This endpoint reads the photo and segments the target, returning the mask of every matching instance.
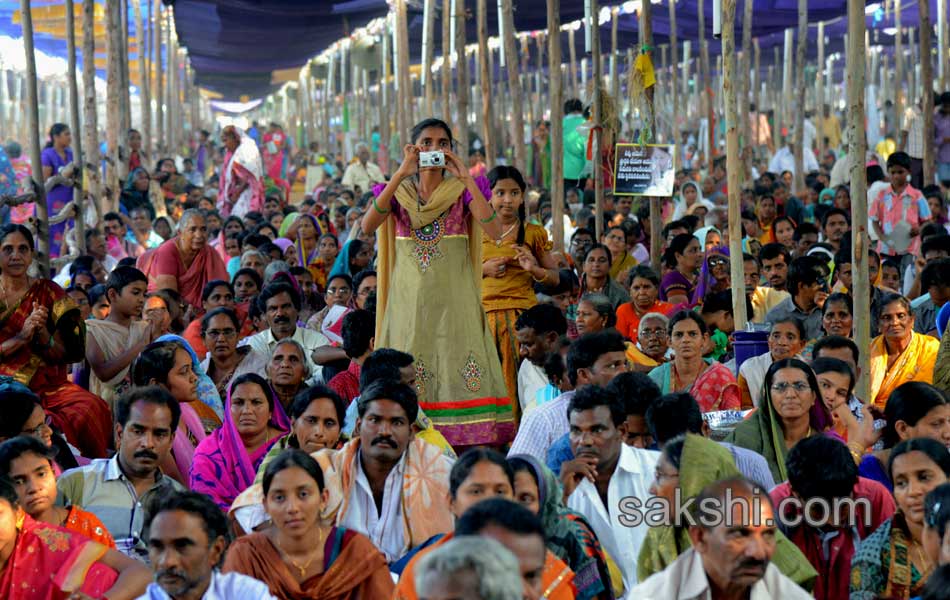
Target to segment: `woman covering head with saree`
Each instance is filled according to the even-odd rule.
[[[707,249],[705,257],[703,261],[697,286],[692,299],[692,305],[702,304],[708,295],[729,290],[731,286],[730,267],[729,259],[730,255],[728,247],[722,246],[715,246]]]
[[[489,331],[481,300],[481,236],[478,229],[497,241],[503,233],[496,214],[487,200],[491,192],[485,178],[473,179],[461,159],[452,151],[453,141],[450,126],[438,119],[426,119],[413,127],[412,144],[404,146],[404,161],[387,185],[374,187],[375,198],[362,221],[362,232],[371,234],[379,229],[376,345],[408,352],[416,358],[417,381],[423,381],[427,400],[419,404],[453,446],[506,443],[514,437],[513,401],[508,397],[495,344]],[[420,152],[440,152],[445,166],[420,166]]]
[[[137,167],[130,172],[123,187],[120,197],[120,206],[125,214],[130,215],[133,209],[140,207],[146,208],[149,213],[149,217],[152,221],[158,216],[165,216],[167,212],[165,202],[159,184],[151,179],[145,168]]]
[[[727,436],[726,441],[761,454],[767,461],[775,481],[787,481],[785,457],[789,449],[802,439],[821,432],[842,439],[830,429],[833,423],[831,415],[822,398],[815,374],[807,364],[795,358],[776,361],[770,366],[765,376],[762,399],[759,407],[752,415],[742,422]]]
[[[290,428],[290,424],[283,410],[279,409],[274,394],[265,379],[255,373],[247,373],[236,378],[230,386],[222,426],[198,444],[190,470],[190,489],[206,494],[223,510],[227,510],[235,498],[252,484],[259,466],[270,449]]]
[[[84,360],[85,326],[78,307],[59,285],[47,279],[34,279],[27,274],[34,257],[34,240],[31,232],[22,225],[11,224],[0,228],[0,375],[6,375],[27,386],[39,397],[54,426],[65,433],[67,439],[89,457],[104,457],[112,434],[110,409],[102,399],[68,380],[67,365]]]
[[[351,278],[364,269],[372,262],[373,254],[373,250],[370,245],[358,239],[354,239],[346,242],[342,249],[338,254],[327,280],[341,274],[350,276]]]
[[[611,575],[608,570],[607,559],[591,527],[583,516],[567,508],[564,503],[562,486],[556,475],[531,455],[515,455],[507,459],[513,470],[515,479],[514,499],[539,516],[544,527],[547,548],[567,564],[575,574],[574,579],[578,600],[614,598],[611,588]]]
[[[688,434],[671,439],[665,444],[656,468],[655,479],[649,492],[673,506],[677,488],[680,495],[680,503],[699,495],[703,488],[719,480],[740,476],[731,452],[717,443],[698,435]],[[663,570],[673,563],[680,554],[692,547],[687,525],[683,524],[670,524],[671,515],[665,513],[663,517],[666,523],[649,528],[638,558],[637,573],[639,581],[643,581],[651,575]],[[777,531],[776,548],[772,561],[783,574],[802,586],[808,586],[817,578],[817,573],[799,549],[781,533]]]
[[[860,544],[852,560],[851,571],[850,600],[874,600],[881,598],[904,600],[919,596],[926,581],[936,566],[924,551],[923,540],[925,497],[930,491],[947,482],[950,475],[950,455],[945,446],[931,439],[917,438],[901,442],[891,452],[888,465],[890,477],[894,482],[894,498],[898,509],[892,518],[886,521]]]
[[[224,171],[219,180],[219,194],[216,207],[223,218],[233,215],[243,218],[249,211],[260,211],[263,205],[264,197],[263,179],[264,171],[260,153],[256,144],[243,130],[234,126],[227,126],[222,130],[221,139],[226,151],[224,159]]]

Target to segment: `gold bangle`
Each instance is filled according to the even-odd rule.
[[[550,271],[546,269],[545,268],[545,273],[543,277],[539,279],[540,278],[535,278],[532,274],[532,278],[535,282],[540,283],[545,283],[550,275]]]

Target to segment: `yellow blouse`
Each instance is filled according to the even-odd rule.
[[[533,276],[519,266],[514,249],[515,239],[507,239],[498,245],[496,241],[483,233],[482,240],[482,260],[486,261],[493,258],[504,257],[509,259],[504,277],[482,277],[482,303],[485,311],[516,309],[524,310],[538,304],[533,288]],[[540,264],[542,257],[552,249],[553,245],[543,227],[528,223],[525,228],[524,246],[531,251]]]

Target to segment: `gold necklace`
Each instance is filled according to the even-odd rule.
[[[520,221],[516,221],[515,223],[502,234],[500,238],[495,241],[496,248],[501,246],[505,237],[507,237],[520,223]]]
[[[278,549],[284,554],[293,567],[299,570],[301,579],[305,578],[306,571],[315,559],[319,553],[320,546],[318,544],[317,548],[308,560],[302,565],[297,563],[290,555],[287,551],[283,550],[280,543],[279,538],[275,538]]]
[[[922,569],[921,574],[925,581],[933,569],[930,559],[925,556],[922,549],[922,544],[917,541],[913,541],[913,546],[916,548]]]

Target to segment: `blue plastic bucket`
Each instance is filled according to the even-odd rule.
[[[733,335],[733,347],[735,356],[736,368],[736,372],[746,360],[765,353],[769,351],[768,344],[768,332],[764,331],[736,331]]]

